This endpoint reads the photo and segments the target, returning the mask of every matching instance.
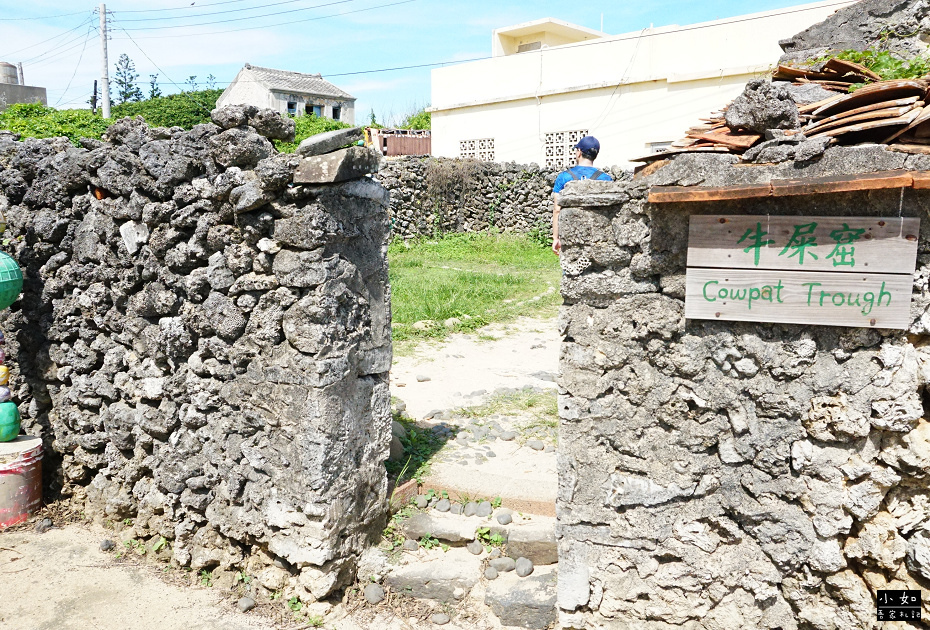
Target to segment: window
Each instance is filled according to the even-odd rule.
[[[545,166],[549,168],[555,168],[559,169],[574,165],[574,154],[573,147],[579,140],[588,134],[588,130],[573,130],[571,131],[565,131],[548,133],[545,135],[544,158]]]
[[[288,101],[287,104],[287,110],[288,114],[295,115],[296,115],[297,111],[297,103],[292,101]]]
[[[322,117],[322,105],[305,104],[305,113],[308,115],[313,115],[318,117]]]
[[[485,138],[487,139],[464,140],[460,142],[460,157],[465,158],[469,158],[491,162],[495,161],[495,142],[493,138]]]
[[[531,51],[540,50],[541,48],[541,41],[537,41],[535,42],[527,43],[518,45],[517,52],[520,53]]]
[[[332,111],[332,119],[335,120],[340,120],[341,118],[341,107],[339,106],[333,106]]]

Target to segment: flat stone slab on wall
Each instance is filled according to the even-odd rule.
[[[386,256],[388,196],[369,176],[334,185],[298,186],[290,184],[300,156],[277,154],[268,140],[247,124],[225,130],[209,123],[190,130],[152,128],[126,118],[111,126],[103,142],[88,141],[79,149],[63,138],[17,142],[0,135],[0,209],[8,217],[10,245],[26,276],[23,298],[0,317],[13,370],[14,399],[20,403],[26,432],[44,438],[52,488],[83,503],[87,515],[113,521],[131,520],[139,538],[164,536],[177,562],[197,570],[249,566],[253,576],[273,561],[291,571],[289,589],[307,599],[321,598],[354,577],[354,561],[379,532],[387,509],[385,466],[391,433],[388,376],[391,361],[389,300]]]
[[[572,271],[562,281],[560,411],[559,492],[559,603],[563,627],[660,629],[803,628],[877,628],[874,599],[878,589],[922,589],[925,615],[930,614],[928,580],[930,428],[925,407],[930,261],[930,195],[921,190],[889,190],[707,203],[646,203],[651,185],[727,185],[766,182],[778,177],[799,178],[928,166],[918,158],[889,153],[876,146],[831,149],[816,163],[733,167],[731,158],[683,156],[669,161],[644,179],[614,184],[574,183],[563,198],[562,254]],[[690,213],[921,217],[921,228],[911,325],[908,331],[684,320],[684,283]]]

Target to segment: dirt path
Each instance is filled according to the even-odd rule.
[[[0,579],[3,585],[0,600],[0,628],[15,630],[289,630],[306,627],[278,621],[262,615],[260,609],[244,614],[234,608],[238,595],[230,590],[182,585],[182,579],[169,580],[158,574],[166,565],[153,563],[141,565],[118,562],[112,553],[100,552],[100,542],[114,533],[89,525],[65,525],[40,534],[30,528],[0,533]],[[421,347],[414,355],[396,360],[392,378],[392,391],[406,402],[409,414],[418,420],[434,409],[450,409],[483,403],[491,393],[503,387],[516,388],[527,386],[554,388],[558,359],[558,339],[555,320],[522,319],[514,324],[485,327],[480,334],[498,339],[480,341],[477,335],[453,335],[448,341]],[[380,609],[346,617],[343,608],[337,605],[322,627],[343,630],[417,630],[436,627],[396,611]],[[492,620],[471,627],[495,627]]]
[[[15,630],[272,630],[276,627],[268,620],[242,614],[232,608],[234,601],[209,588],[183,587],[163,581],[155,573],[165,565],[134,566],[117,562],[113,554],[100,551],[100,541],[111,536],[101,528],[71,525],[61,528],[54,528],[43,534],[27,531],[0,534],[0,578],[4,586],[0,604],[0,627]]]
[[[514,323],[489,325],[481,329],[479,334],[455,334],[441,342],[428,342],[421,345],[413,355],[395,358],[391,374],[391,394],[405,401],[408,415],[418,421],[433,411],[481,404],[496,390],[503,388],[521,388],[525,386],[555,388],[558,368],[559,337],[555,319],[521,318]]]

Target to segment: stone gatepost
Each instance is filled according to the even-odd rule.
[[[387,270],[388,194],[369,175],[378,168],[378,153],[358,147],[306,158],[276,152],[268,138],[294,140],[294,122],[268,110],[237,106],[213,112],[213,122],[189,130],[148,127],[141,119],[122,119],[111,126],[101,141],[86,140],[77,148],[65,138],[20,141],[14,135],[0,132],[0,208],[9,220],[9,245],[26,275],[24,296],[3,318],[11,361],[26,432],[45,439],[50,492],[73,498],[88,516],[115,526],[167,561],[231,577],[239,570],[267,589],[312,602],[353,581],[356,559],[378,537],[387,514],[386,461],[391,433],[388,376],[391,361],[390,308]]]
[[[893,154],[878,147],[831,148],[819,161],[756,166],[736,165],[734,156],[680,156],[651,168],[652,174],[627,183],[573,183],[562,199],[563,283],[559,469],[559,603],[562,627],[642,630],[767,628],[772,630],[877,628],[875,597],[881,589],[923,590],[923,615],[928,613],[930,574],[930,423],[925,410],[930,306],[930,195],[910,172],[930,167],[927,157]],[[690,216],[706,214],[920,218],[918,257],[907,329],[685,319],[685,278]],[[690,192],[679,197],[707,201],[649,203],[657,185]],[[795,180],[791,196],[778,196],[772,191],[787,180]]]

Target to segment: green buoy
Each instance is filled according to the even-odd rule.
[[[0,252],[0,310],[7,308],[13,303],[22,291],[23,281],[23,275],[17,263],[12,257],[5,253]]]
[[[12,402],[0,403],[0,442],[7,442],[13,440],[19,435],[21,426],[21,418],[17,406]]]

